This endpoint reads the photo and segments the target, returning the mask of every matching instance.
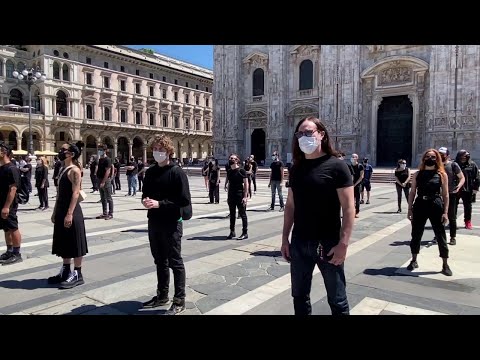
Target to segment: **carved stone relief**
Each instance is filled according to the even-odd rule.
[[[472,128],[476,126],[476,117],[474,116],[461,116],[461,126],[467,128]]]
[[[464,149],[471,149],[475,148],[475,141],[472,139],[463,139],[461,148]]]
[[[378,78],[378,82],[380,86],[386,86],[397,85],[407,83],[412,81],[412,69],[408,67],[402,66],[404,67],[391,67],[381,71]]]
[[[466,103],[465,108],[464,110],[467,115],[471,115],[473,111],[474,103],[474,92],[472,91],[468,94]]]
[[[447,117],[438,117],[440,118],[435,118],[434,126],[437,127],[447,127],[448,123],[447,121]]]

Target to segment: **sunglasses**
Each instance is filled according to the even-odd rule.
[[[406,162],[401,162],[398,164],[402,165],[400,164],[406,165]]]
[[[304,136],[308,137],[312,137],[314,133],[318,131],[319,130],[307,130],[303,131],[299,131],[294,134],[294,136],[298,139],[299,139]]]

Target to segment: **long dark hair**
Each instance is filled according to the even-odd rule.
[[[321,147],[322,151],[326,154],[336,156],[336,152],[333,148],[330,142],[330,138],[326,126],[322,122],[322,121],[312,115],[301,120],[298,124],[295,129],[295,133],[299,131],[300,126],[306,121],[312,122],[316,125],[317,131],[323,131],[325,134],[323,140],[322,138]],[[305,158],[305,154],[301,150],[299,146],[299,142],[295,135],[294,137],[292,146],[293,148],[293,157],[295,165],[299,165]]]

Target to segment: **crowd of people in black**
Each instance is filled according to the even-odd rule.
[[[284,201],[285,166],[277,152],[273,152],[268,186],[271,190],[271,204],[266,210],[273,211],[279,197],[279,211],[284,213],[281,252],[286,261],[290,262],[292,293],[295,315],[311,314],[310,292],[314,267],[318,265],[324,280],[328,302],[334,315],[349,315],[344,264],[355,218],[359,216],[361,203],[370,203],[371,180],[373,168],[365,157],[361,163],[357,154],[352,154],[350,161],[345,161],[345,154],[334,149],[326,127],[317,117],[307,117],[296,125],[293,141],[293,160],[289,167],[287,187],[288,195]],[[173,161],[174,149],[173,142],[168,136],[158,135],[151,142],[154,160],[149,164],[132,157],[125,167],[128,185],[127,197],[142,192],[141,202],[148,211],[148,236],[157,274],[157,288],[155,297],[143,304],[143,308],[153,308],[170,303],[168,293],[171,268],[174,276],[174,296],[168,314],[177,314],[185,310],[185,269],[181,253],[181,243],[184,222],[192,218],[192,208],[188,175]],[[472,205],[480,184],[479,170],[468,151],[460,150],[452,162],[448,148],[427,149],[421,159],[418,171],[414,173],[403,159],[399,159],[395,171],[395,184],[398,196],[398,213],[402,213],[402,197],[405,196],[408,206],[407,216],[412,225],[410,246],[412,257],[407,269],[411,271],[419,267],[418,257],[421,241],[427,220],[431,222],[442,261],[442,274],[451,276],[448,245],[456,245],[456,216],[460,199],[463,204],[465,229],[472,229]],[[52,253],[63,259],[59,274],[48,278],[48,283],[67,289],[83,284],[82,261],[88,250],[84,220],[81,204],[86,195],[82,189],[83,167],[78,162],[84,143],[64,143],[59,151],[53,174],[57,195],[51,219],[54,224]],[[220,204],[220,187],[223,181],[229,209],[230,230],[225,239],[248,240],[247,203],[257,191],[256,180],[259,168],[253,154],[242,160],[238,154],[231,153],[224,170],[215,157],[205,161],[202,171],[210,204]],[[17,215],[18,204],[26,203],[31,192],[32,167],[28,158],[18,165],[13,160],[12,149],[4,143],[0,143],[0,203],[1,211],[0,228],[4,230],[7,250],[0,258],[1,265],[10,265],[21,261],[21,238]],[[99,190],[103,211],[96,219],[111,220],[114,214],[113,193],[121,188],[119,159],[110,160],[108,146],[100,145],[88,164],[93,193]],[[35,179],[41,210],[49,210],[48,193],[48,160],[42,157],[36,160]],[[242,224],[241,236],[236,237],[237,212]],[[450,241],[447,245],[445,226],[449,222]]]

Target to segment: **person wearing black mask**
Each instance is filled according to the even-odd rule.
[[[426,221],[429,219],[436,237],[439,249],[440,255],[443,261],[442,273],[447,276],[452,276],[452,272],[448,264],[449,250],[447,245],[446,234],[444,224],[448,223],[448,207],[449,203],[448,182],[448,178],[443,165],[440,154],[436,149],[429,149],[424,153],[419,167],[419,171],[413,174],[411,191],[409,195],[408,219],[412,222],[411,240],[410,245],[412,255],[412,259],[406,270],[412,271],[418,267],[417,257],[420,251],[420,247],[421,241],[425,228]]]
[[[84,284],[84,281],[81,269],[83,257],[88,253],[84,218],[80,203],[78,200],[80,195],[82,174],[82,168],[78,160],[83,145],[82,141],[75,144],[71,144],[67,143],[63,145],[58,154],[59,159],[64,163],[64,167],[61,171],[58,178],[58,194],[51,220],[54,225],[52,248],[52,254],[62,258],[63,262],[60,272],[56,275],[48,278],[48,283],[58,285],[62,289],[69,289]],[[72,258],[74,263],[74,270],[71,269],[71,264]]]
[[[473,195],[477,193],[480,183],[480,178],[478,170],[478,167],[475,162],[471,160],[469,151],[464,150],[460,150],[457,154],[456,161],[459,165],[464,175],[465,179],[464,184],[459,193],[459,197],[463,200],[462,201],[464,208],[464,218],[465,228],[470,230],[473,228],[471,223],[472,209],[472,201]],[[458,202],[457,205],[458,208]]]
[[[246,209],[248,196],[248,183],[246,171],[240,167],[240,157],[236,154],[231,154],[229,157],[229,163],[230,169],[227,173],[227,180],[225,187],[228,188],[228,198],[227,202],[229,206],[230,220],[230,233],[227,237],[227,239],[232,239],[237,236],[235,235],[236,207],[242,220],[242,235],[236,239],[241,240],[248,238],[248,222],[246,213]]]
[[[402,204],[402,190],[405,195],[406,200],[408,204],[408,201],[411,184],[411,171],[407,166],[406,159],[398,159],[397,167],[394,172],[396,180],[395,179],[397,194],[397,199],[398,207],[397,214],[402,212],[401,202]]]

